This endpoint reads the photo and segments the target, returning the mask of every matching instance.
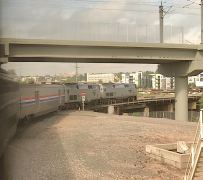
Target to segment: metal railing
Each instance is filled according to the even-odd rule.
[[[203,137],[203,120],[202,116],[203,112],[203,108],[200,112],[200,116],[199,121],[197,125],[195,136],[193,143],[191,147],[191,151],[187,166],[185,173],[184,180],[192,180],[192,177],[194,173],[196,167],[200,152],[201,152],[201,140]]]
[[[151,111],[153,112],[149,112],[148,117],[155,118],[163,118],[175,120],[175,112],[163,111]],[[200,113],[196,111],[189,111],[188,113],[188,117],[189,121],[194,122],[198,122]],[[143,112],[135,112],[131,114],[131,115],[139,117],[141,117],[145,116],[145,113]]]
[[[143,24],[122,23],[112,22],[97,22],[73,21],[69,21],[63,24],[58,21],[55,26],[54,33],[47,33],[48,29],[45,28],[41,29],[39,28],[32,32],[32,39],[51,39],[74,40],[98,41],[129,42],[133,42],[158,43],[160,42],[159,29],[159,25]],[[164,28],[165,29],[164,38],[166,43],[177,43],[182,44],[183,42],[188,43],[184,39],[184,31],[182,27],[178,26],[165,25]],[[9,31],[3,31],[2,33],[4,38],[5,37],[22,38],[28,38],[27,35],[20,31],[14,27]],[[10,31],[12,35],[8,35]]]

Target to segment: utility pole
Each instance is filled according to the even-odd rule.
[[[164,42],[163,37],[163,33],[164,19],[164,8],[163,10],[162,0],[161,2],[161,6],[160,4],[159,9],[160,23],[160,43],[163,43]]]
[[[203,0],[201,0],[201,44],[203,44]]]
[[[76,61],[75,66],[75,72],[76,72],[75,77],[75,81],[77,84],[78,80],[78,72],[79,66],[78,68],[78,63]]]

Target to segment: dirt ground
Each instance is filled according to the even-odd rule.
[[[170,143],[178,140],[191,141],[194,135],[196,124],[192,123],[177,122],[172,120],[144,118],[139,118],[124,116],[109,115],[100,113],[88,112],[59,112],[19,128],[15,137],[10,144],[5,155],[6,179],[11,180],[79,180],[83,179],[92,180],[98,179],[105,180],[111,180],[120,179],[124,180],[131,179],[147,179],[145,180],[153,179],[174,180],[183,178],[184,172],[155,160],[147,156],[145,152],[145,145],[163,143]]]

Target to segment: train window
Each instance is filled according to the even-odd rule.
[[[130,86],[127,84],[124,85],[126,89],[127,88]]]
[[[93,89],[93,86],[92,85],[88,85],[88,89]]]
[[[74,95],[74,100],[77,100],[77,95]]]
[[[71,100],[73,100],[73,95],[70,95],[69,98]]]
[[[77,100],[77,95],[70,95],[69,98],[71,100]]]
[[[113,92],[111,92],[110,94],[111,98],[113,96]]]
[[[109,93],[106,93],[106,96],[109,97]]]

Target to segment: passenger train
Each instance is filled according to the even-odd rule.
[[[109,83],[103,84],[81,83],[73,83],[61,85],[54,84],[48,85],[43,84],[41,85],[23,85],[18,83],[5,71],[0,68],[0,156],[1,156],[7,144],[10,139],[15,133],[18,124],[21,119],[25,120],[31,117],[35,117],[59,110],[65,109],[69,109],[78,108],[81,106],[81,96],[85,96],[85,104],[88,105],[104,104],[109,102],[132,101],[136,100],[137,94],[136,86],[131,84],[117,84]]]

